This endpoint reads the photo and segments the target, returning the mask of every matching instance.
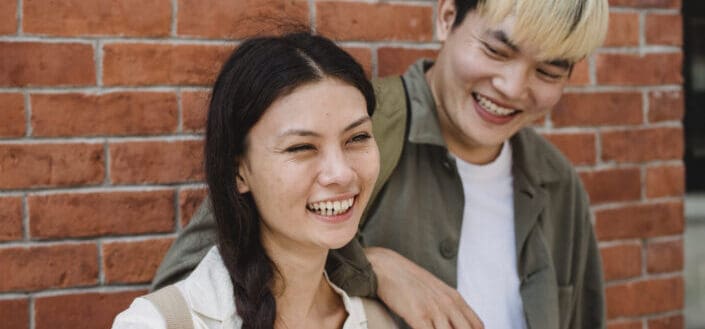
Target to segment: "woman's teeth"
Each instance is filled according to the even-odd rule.
[[[478,94],[473,94],[478,103],[485,109],[489,112],[495,115],[500,116],[508,116],[518,111],[511,109],[502,107],[498,105],[486,98]]]
[[[316,213],[323,216],[332,216],[344,213],[349,210],[352,206],[354,202],[354,198],[355,197],[340,201],[325,201],[321,202],[311,203],[307,205],[307,209]]]

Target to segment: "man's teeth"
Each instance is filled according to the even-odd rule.
[[[349,210],[352,206],[354,202],[354,198],[350,198],[345,200],[339,201],[327,201],[312,203],[307,205],[308,209],[320,215],[327,216],[331,216],[340,214],[344,213]]]
[[[512,114],[516,112],[516,110],[505,108],[498,105],[486,98],[478,94],[474,94],[475,98],[482,107],[493,114],[500,116],[507,116]]]

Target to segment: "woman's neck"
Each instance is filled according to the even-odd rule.
[[[323,274],[328,251],[324,249],[310,249],[285,246],[270,239],[264,238],[263,244],[269,256],[277,267],[278,272],[275,276],[272,289],[277,307],[277,317],[275,321],[275,328],[295,329],[300,328],[341,328],[346,317],[346,313],[341,298],[332,288]]]

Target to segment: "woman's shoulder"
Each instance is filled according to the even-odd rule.
[[[154,304],[145,298],[141,297],[135,299],[129,307],[129,308],[118,314],[113,323],[112,329],[166,329],[166,321]]]
[[[359,302],[363,310],[367,325],[367,328],[373,329],[374,328],[386,328],[393,329],[399,327],[396,322],[390,310],[386,306],[376,299],[357,297],[353,297],[359,300]]]

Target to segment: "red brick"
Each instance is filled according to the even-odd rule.
[[[11,299],[9,300],[0,300],[0,319],[3,319],[3,329],[29,329],[29,304],[27,299]]]
[[[178,107],[176,95],[172,93],[134,92],[117,92],[98,95],[73,93],[69,94],[48,94],[32,95],[31,99],[32,107],[32,118],[33,136],[79,136],[153,134],[175,132],[178,125]]]
[[[568,81],[568,85],[573,86],[579,86],[591,84],[590,83],[589,63],[585,60],[581,60],[574,65],[572,70]]]
[[[185,189],[179,192],[179,203],[181,219],[180,218],[181,225],[185,227],[189,222],[191,218],[196,211],[200,206],[207,194],[207,189],[203,188],[199,188],[195,189]]]
[[[202,158],[202,141],[165,141],[151,142],[128,142],[111,144],[110,149],[111,179],[113,183],[121,184],[134,183],[158,183],[191,182],[203,180]]]
[[[17,1],[0,1],[0,34],[16,34],[17,30]]]
[[[173,241],[171,238],[140,241],[104,243],[103,247],[103,256],[105,279],[107,283],[149,283],[152,279],[163,257]]]
[[[433,36],[433,7],[425,5],[389,4],[385,3],[364,3],[336,1],[316,2],[316,26],[318,31],[337,40],[360,40],[369,41],[392,40],[425,41],[431,41]]]
[[[22,199],[19,197],[0,197],[0,241],[20,240],[23,236],[23,220]]]
[[[105,175],[103,148],[102,144],[72,143],[50,144],[0,144],[0,173],[0,189],[15,189],[33,187],[51,187],[81,185],[92,185],[101,183]]]
[[[94,85],[96,80],[95,66],[93,56],[93,48],[90,44],[64,43],[18,42],[0,42],[0,87],[49,86],[77,86]]]
[[[603,46],[639,46],[639,14],[635,13],[610,13],[609,22],[609,29]]]
[[[363,68],[368,78],[371,78],[372,74],[372,52],[370,48],[356,47],[343,47],[343,49],[351,55]]]
[[[135,298],[145,294],[145,289],[135,291],[113,292],[85,293],[44,297],[37,298],[35,302],[35,329],[41,329],[67,328],[78,329],[109,328],[116,315],[127,308]]]
[[[226,0],[178,0],[178,7],[177,32],[181,35],[215,38],[225,38],[238,39],[253,35],[267,33],[278,30],[283,21],[306,25],[308,21],[308,1],[296,0],[242,0],[238,1]]]
[[[682,53],[647,54],[642,56],[630,54],[599,54],[596,56],[597,78],[598,83],[602,84],[621,85],[651,85],[674,84],[682,84],[683,80],[681,75]]]
[[[170,190],[162,191],[122,192],[57,194],[30,196],[28,202],[30,217],[30,231],[32,237],[41,238],[82,237],[120,234],[134,234],[160,232],[166,232],[173,229],[174,221],[174,193]]]
[[[684,318],[683,315],[675,315],[673,316],[664,317],[658,318],[653,318],[648,320],[648,329],[681,329],[685,328]]]
[[[682,91],[654,91],[649,93],[649,114],[648,112],[649,121],[653,122],[666,121],[682,121],[685,106]]]
[[[685,192],[685,171],[683,165],[679,165],[675,166],[653,167],[647,169],[646,180],[646,193],[647,197],[652,198],[672,196],[682,196]]]
[[[625,7],[648,8],[681,8],[681,0],[609,0],[610,7]]]
[[[631,168],[627,169],[615,169],[601,170],[581,173],[581,178],[588,193],[592,204],[597,204],[609,202],[636,200],[640,198],[641,191],[640,172],[638,168]]]
[[[183,130],[187,132],[203,132],[205,128],[210,96],[210,91],[181,91],[182,113],[182,118]]]
[[[655,273],[681,271],[684,265],[684,257],[683,240],[677,240],[676,241],[660,242],[649,242],[647,249],[647,269],[649,273]]]
[[[635,125],[643,123],[642,97],[640,93],[634,92],[607,92],[605,93],[572,93],[564,94],[552,113],[551,118],[555,126],[584,126],[607,125]]]
[[[683,41],[682,19],[680,14],[673,14],[669,15],[659,14],[650,14],[646,16],[645,36],[646,35],[646,44],[670,45],[677,46],[682,45]]]
[[[47,246],[20,247],[4,248],[0,249],[0,273],[0,291],[33,291],[51,288],[62,288],[97,284],[98,278],[98,253],[95,243],[83,243],[81,244],[67,244]]]
[[[605,280],[610,280],[623,279],[638,276],[641,274],[642,263],[641,260],[641,243],[637,242],[606,247],[600,249],[603,263],[603,273]]]
[[[668,235],[681,234],[684,229],[684,211],[682,202],[671,202],[669,203],[661,203],[643,204],[596,211],[595,231],[597,236],[600,240],[626,239],[633,238],[647,238]]]
[[[607,313],[607,318],[615,318],[621,316],[635,316],[681,309],[683,308],[684,290],[684,285],[681,277],[666,279],[656,279],[634,282],[630,282],[625,284],[606,287]]]
[[[95,0],[91,1],[75,0],[50,1],[40,0],[24,0],[23,21],[23,32],[31,34],[58,35],[65,36],[88,35],[152,36],[167,36],[171,28],[171,5],[170,0],[143,1],[139,0],[123,0],[119,1],[105,0]]]
[[[643,128],[639,129],[602,132],[602,158],[606,161],[629,162],[641,162],[653,160],[682,159],[684,150],[684,140],[682,128]]]
[[[0,137],[19,137],[25,135],[25,122],[24,95],[17,93],[0,93],[0,118],[4,121],[0,125]]]
[[[596,155],[595,134],[591,133],[553,133],[544,135],[550,142],[560,149],[561,152],[575,165],[581,165],[594,164],[596,160]]]
[[[642,329],[642,322],[640,321],[625,321],[622,320],[618,321],[614,321],[608,322],[607,329]]]
[[[189,45],[130,43],[128,44],[109,44],[104,46],[104,67],[103,80],[105,85],[211,85],[223,62],[232,51],[234,47],[215,45]]]
[[[421,58],[435,59],[439,51],[435,49],[421,49],[405,48],[383,47],[378,49],[378,75],[381,77],[395,75],[402,75],[408,68],[411,65]]]

